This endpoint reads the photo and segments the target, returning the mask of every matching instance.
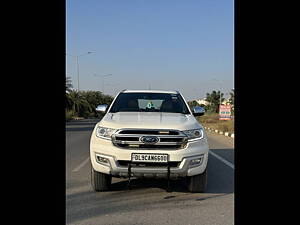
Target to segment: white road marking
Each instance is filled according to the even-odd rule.
[[[90,157],[89,157],[74,169],[73,170],[72,172],[78,172],[84,165],[85,167],[85,163],[86,164],[89,162],[90,158]]]
[[[234,169],[234,165],[228,161],[216,154],[211,151],[209,151],[209,153],[221,161],[225,164],[233,169]]]

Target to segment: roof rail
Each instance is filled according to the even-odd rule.
[[[128,89],[125,89],[120,92],[121,93],[127,90]]]

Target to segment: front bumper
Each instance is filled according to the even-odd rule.
[[[189,142],[184,149],[174,150],[142,150],[122,149],[114,146],[110,140],[106,140],[96,137],[92,134],[90,145],[90,157],[93,168],[97,171],[102,173],[109,174],[116,177],[128,177],[128,167],[118,164],[119,160],[131,161],[131,153],[146,153],[169,154],[169,162],[180,162],[176,167],[170,167],[170,178],[175,178],[188,176],[192,176],[203,173],[207,165],[209,147],[206,138],[192,142]],[[162,178],[168,176],[168,167],[167,166],[151,167],[138,167],[132,166],[130,177],[136,177]],[[191,166],[190,161],[199,157],[203,156],[200,164]],[[105,163],[96,161],[96,156],[101,156],[107,160]]]

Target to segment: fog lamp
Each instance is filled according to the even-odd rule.
[[[106,158],[99,155],[96,155],[96,161],[101,164],[108,165],[109,164],[109,160]]]
[[[190,161],[190,166],[197,166],[201,165],[201,164],[203,160],[203,156],[201,156],[201,157],[193,159]]]

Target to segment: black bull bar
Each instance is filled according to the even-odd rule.
[[[167,166],[167,192],[170,192],[170,165],[168,161]],[[130,161],[128,164],[128,188],[130,191],[131,187],[131,170],[132,166]]]

